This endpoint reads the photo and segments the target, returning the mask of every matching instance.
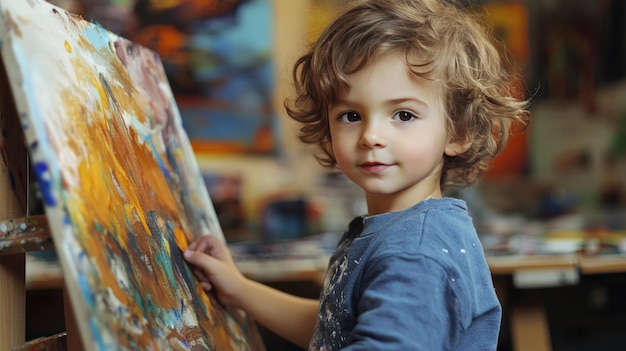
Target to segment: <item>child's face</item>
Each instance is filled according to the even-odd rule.
[[[429,197],[441,197],[440,181],[444,154],[457,154],[458,145],[449,142],[439,83],[416,77],[408,69],[403,55],[389,54],[348,77],[350,88],[346,96],[329,109],[329,120],[333,149],[339,168],[353,181],[365,191],[370,214],[401,210]]]

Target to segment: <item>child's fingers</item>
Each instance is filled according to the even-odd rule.
[[[197,239],[196,241],[190,242],[187,248],[187,249],[197,251],[198,241]]]
[[[209,280],[208,278],[202,270],[195,268],[194,267],[193,272],[195,277],[201,282],[209,282]]]
[[[194,250],[205,253],[207,253],[207,249],[209,246],[209,244],[207,242],[211,236],[210,235],[206,235],[202,237],[195,242],[196,245]]]
[[[206,253],[210,252],[210,248],[216,245],[215,240],[220,240],[211,235],[204,235],[197,240],[191,244],[189,245],[189,249]]]
[[[202,252],[210,256],[223,260],[229,257],[227,248],[220,238],[213,236],[209,235],[200,239],[195,247],[195,251]]]
[[[200,282],[201,287],[207,292],[211,291],[212,289],[212,284],[211,286],[210,282],[206,282],[202,281],[204,282]]]
[[[196,270],[201,270],[205,278],[208,278],[216,269],[215,265],[219,263],[217,259],[200,251],[196,251],[187,249],[183,254],[186,261],[194,265]],[[206,279],[207,281],[210,279]]]

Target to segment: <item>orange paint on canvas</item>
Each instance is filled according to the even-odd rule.
[[[3,41],[3,53],[9,52],[20,82],[17,103],[24,116],[25,132],[37,169],[49,221],[83,339],[95,350],[175,349],[222,350],[255,349],[262,346],[251,321],[237,311],[229,311],[202,290],[182,256],[188,242],[207,232],[220,235],[221,231],[196,164],[192,149],[185,133],[159,57],[153,52],[121,38],[43,1],[18,2],[10,0],[0,0],[0,8],[7,9],[0,22],[9,18],[26,18],[9,31],[10,40]],[[44,81],[47,89],[39,88]]]

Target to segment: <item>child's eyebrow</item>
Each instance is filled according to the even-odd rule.
[[[406,103],[406,102],[415,103],[426,107],[430,106],[427,103],[418,98],[410,97],[406,97],[404,98],[395,98],[387,100],[388,105],[389,104],[395,104]]]
[[[418,105],[425,108],[430,108],[430,105],[418,98],[414,97],[399,97],[397,98],[392,98],[383,101],[383,105],[393,106],[395,105],[409,103]],[[349,108],[358,109],[364,105],[359,102],[346,99],[340,99],[329,105],[330,109],[344,109]]]
[[[397,104],[401,103],[410,102],[425,106],[429,106],[427,103],[418,98],[412,97],[402,97],[398,98],[392,98],[383,102],[386,104]],[[347,99],[340,99],[331,104],[334,106],[338,106],[342,105],[347,106],[357,106],[361,104]]]

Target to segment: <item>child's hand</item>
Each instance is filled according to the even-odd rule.
[[[194,272],[204,290],[207,291],[215,289],[218,299],[227,306],[238,307],[238,296],[244,291],[243,288],[247,279],[239,272],[227,247],[220,239],[211,235],[206,235],[191,244],[184,253],[184,258],[195,267]]]

